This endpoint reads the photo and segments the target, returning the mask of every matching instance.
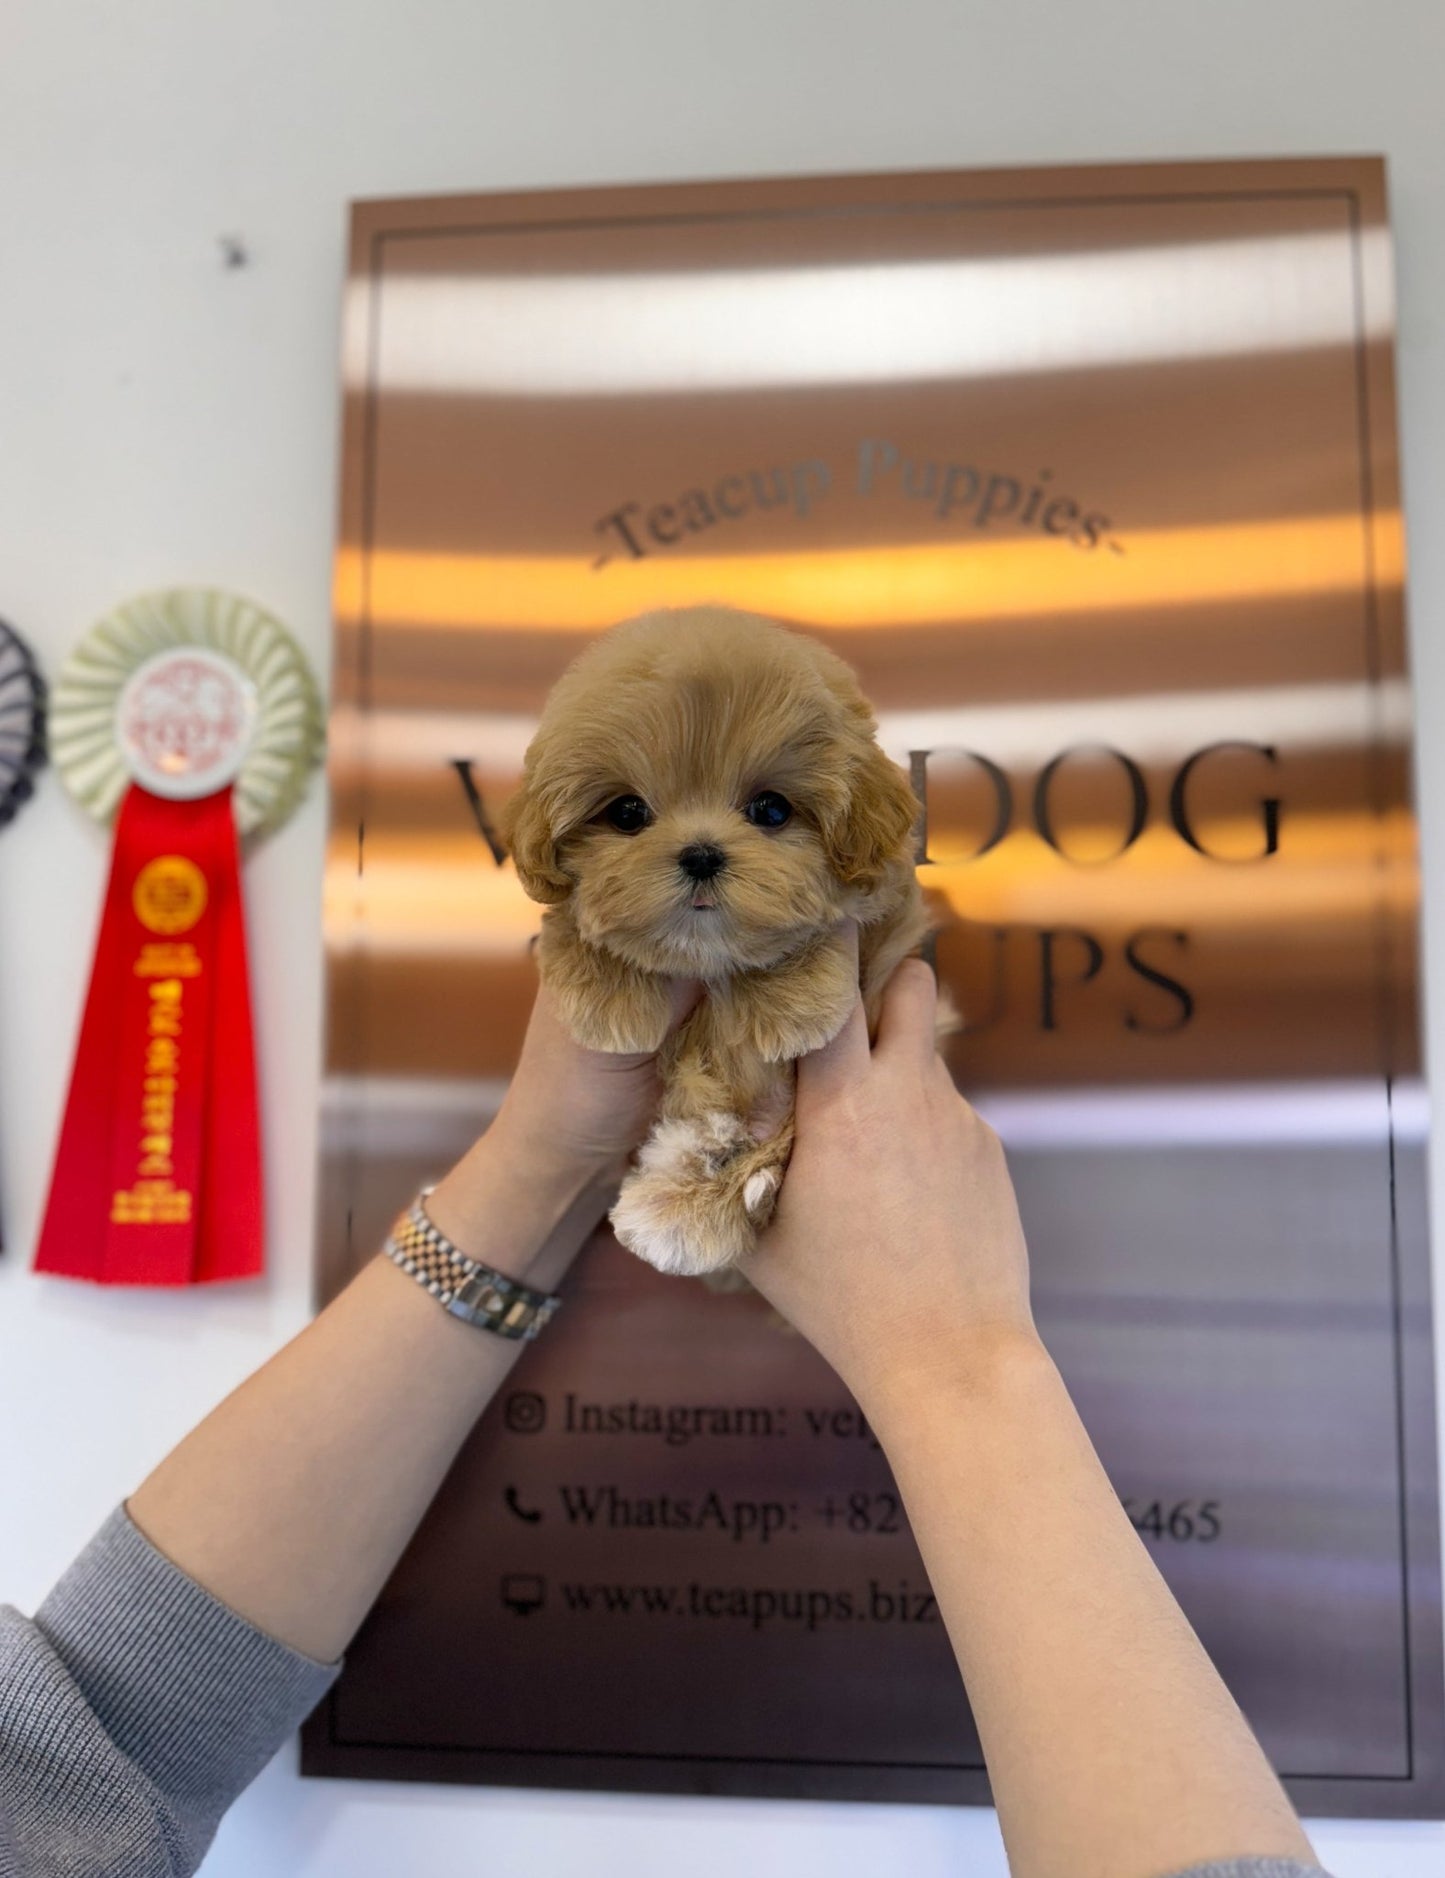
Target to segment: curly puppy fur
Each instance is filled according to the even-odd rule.
[[[845,1021],[856,985],[837,927],[849,915],[859,923],[859,972],[871,1034],[886,977],[932,928],[915,875],[912,833],[919,807],[904,775],[878,748],[874,717],[849,666],[812,638],[763,619],[716,606],[646,614],[595,640],[555,684],[526,757],[522,785],[503,810],[503,830],[525,892],[544,905],[538,966],[575,1038],[599,1051],[659,1053],[662,1093],[657,1123],[624,1183],[610,1219],[622,1244],[664,1272],[721,1274],[742,1260],[771,1215],[791,1147],[794,1059],[830,1040]],[[707,992],[683,1025],[668,1038],[667,977],[701,978]],[[747,808],[764,791],[783,797],[792,811],[780,826],[756,825]],[[650,818],[634,832],[622,832],[604,813],[622,797],[640,798]],[[717,872],[699,881],[678,857],[709,848]]]

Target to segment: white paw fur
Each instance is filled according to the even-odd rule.
[[[625,1182],[609,1217],[618,1240],[626,1249],[662,1272],[677,1275],[697,1275],[703,1268],[696,1262],[695,1247],[683,1223],[668,1212],[665,1197],[640,1174],[634,1174]]]
[[[757,1170],[749,1179],[743,1189],[744,1206],[751,1216],[757,1217],[764,1212],[770,1199],[780,1184],[778,1170],[771,1168]]]
[[[677,1275],[699,1275],[734,1263],[749,1249],[752,1233],[751,1217],[764,1207],[778,1181],[777,1173],[765,1170],[750,1177],[743,1195],[743,1211],[729,1204],[717,1185],[719,1177],[738,1154],[756,1147],[756,1142],[741,1117],[716,1111],[701,1117],[661,1121],[640,1151],[637,1168],[625,1181],[609,1217],[620,1243],[660,1271]]]
[[[658,1123],[638,1154],[640,1167],[680,1181],[715,1175],[739,1152],[754,1144],[742,1118],[717,1110],[701,1117],[674,1119]]]

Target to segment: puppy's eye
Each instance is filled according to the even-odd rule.
[[[746,818],[756,826],[772,829],[781,827],[791,818],[793,811],[792,806],[785,797],[774,791],[761,791],[749,801],[744,811]]]
[[[602,816],[612,827],[626,834],[636,834],[649,825],[653,818],[649,807],[639,796],[626,795],[617,798],[602,811]]]

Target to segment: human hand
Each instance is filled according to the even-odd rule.
[[[798,1061],[795,1144],[772,1223],[742,1270],[753,1284],[829,1361],[872,1418],[883,1415],[898,1397],[986,1361],[1005,1346],[1037,1343],[1029,1302],[1027,1254],[1011,1183],[997,1136],[959,1094],[935,1047],[936,981],[926,962],[907,958],[897,968],[885,989],[875,1045],[870,1049],[861,997],[833,1042]]]
[[[504,1222],[507,1242],[501,1264],[513,1276],[554,1283],[616,1193],[630,1152],[644,1137],[661,1093],[654,1053],[614,1054],[583,1048],[568,1032],[545,983],[537,991],[518,1063],[502,1104],[484,1134],[434,1189],[426,1204],[429,1217],[457,1245],[476,1256]],[[700,983],[677,979],[668,984],[671,1033],[702,995]]]
[[[577,1043],[563,1022],[546,982],[538,988],[519,1059],[503,1102],[488,1133],[504,1139],[512,1150],[561,1173],[575,1171],[586,1177],[615,1171],[619,1177],[630,1153],[642,1141],[653,1118],[661,1091],[654,1052],[615,1053],[591,1049]],[[669,1005],[669,1036],[688,1015],[703,992],[699,981],[669,978],[666,982]]]

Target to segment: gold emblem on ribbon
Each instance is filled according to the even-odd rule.
[[[208,894],[206,879],[200,868],[183,856],[172,854],[158,857],[145,865],[136,877],[131,900],[137,917],[147,931],[167,936],[184,933],[195,925],[205,910]]]

